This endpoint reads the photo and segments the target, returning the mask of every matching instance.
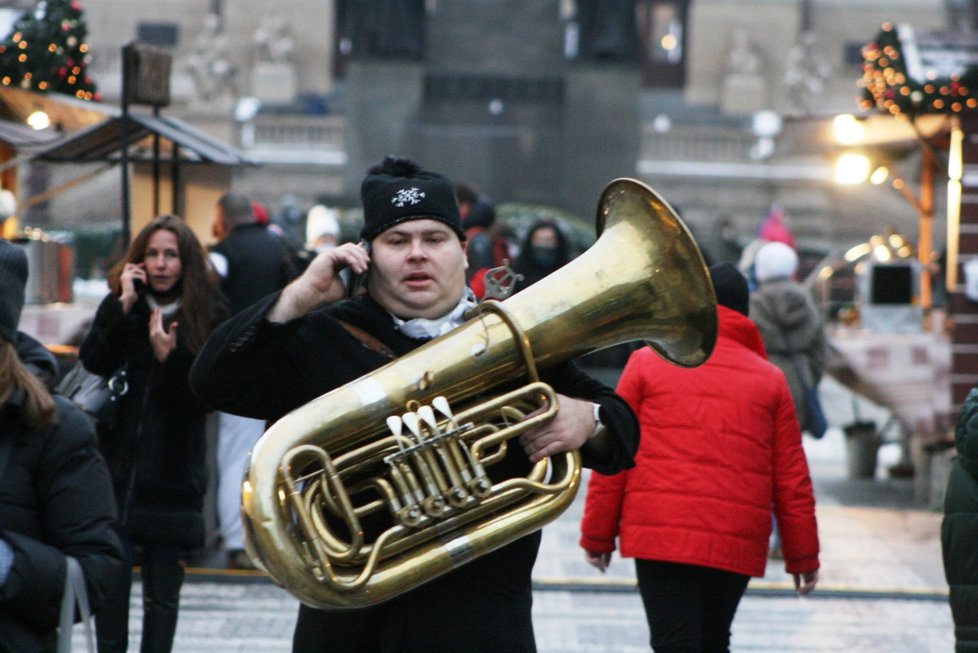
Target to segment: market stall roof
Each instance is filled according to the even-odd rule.
[[[120,113],[119,107],[97,102],[79,100],[67,95],[56,93],[43,94],[8,86],[0,86],[0,118],[23,123],[32,112],[41,110],[48,114],[52,125],[65,132],[70,133],[103,121],[112,116]]]
[[[39,152],[34,159],[51,162],[115,162],[121,159],[120,151],[124,147],[136,146],[127,153],[131,161],[150,161],[156,158],[153,145],[153,136],[161,136],[159,161],[168,161],[176,159],[183,163],[211,163],[231,166],[252,165],[257,163],[241,152],[180,120],[148,114],[131,113],[112,117],[102,122],[72,134]]]
[[[0,119],[0,141],[9,145],[19,151],[35,151],[52,144],[60,139],[61,135],[50,129],[36,130],[23,123]]]

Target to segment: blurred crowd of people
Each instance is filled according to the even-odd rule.
[[[89,483],[84,495],[99,504],[75,516],[54,497],[41,497],[15,535],[0,523],[0,644],[24,651],[3,639],[6,620],[41,643],[52,637],[52,614],[13,607],[29,581],[26,568],[35,546],[60,552],[44,559],[50,574],[34,599],[52,610],[68,556],[81,560],[96,616],[99,653],[123,653],[128,647],[133,567],[141,567],[143,616],[141,651],[166,653],[172,649],[188,552],[215,545],[205,514],[209,486],[213,487],[217,542],[227,568],[253,567],[244,545],[240,492],[249,454],[271,420],[298,402],[279,387],[274,375],[300,365],[298,380],[315,380],[314,395],[339,383],[317,362],[322,353],[350,340],[330,374],[358,374],[388,359],[361,361],[363,342],[355,331],[329,338],[306,295],[326,297],[347,320],[375,314],[365,327],[377,330],[388,313],[398,334],[381,331],[403,353],[456,326],[474,302],[521,292],[570,262],[575,255],[565,223],[547,217],[517,228],[498,218],[494,201],[467,183],[454,183],[407,160],[392,159],[368,173],[363,187],[364,225],[344,225],[339,211],[319,204],[304,212],[291,197],[274,213],[240,192],[225,193],[214,206],[213,244],[206,247],[180,217],[162,214],[143,227],[107,276],[109,288],[79,349],[79,365],[106,378],[124,371],[127,385],[114,420],[97,423],[98,439],[86,417],[50,392],[58,375],[44,349],[15,331],[26,277],[11,245],[0,242],[0,264],[15,271],[0,281],[0,374],[11,374],[20,395],[0,389],[0,401],[24,413],[14,420],[41,434],[29,458],[14,457],[19,483],[37,482],[30,475],[64,474],[73,483]],[[720,308],[720,340],[713,360],[697,370],[658,371],[662,361],[647,348],[632,348],[617,395],[571,365],[552,381],[561,392],[561,425],[520,440],[531,461],[569,447],[580,448],[593,473],[582,542],[590,562],[603,571],[621,534],[623,555],[634,556],[656,651],[692,637],[722,648],[749,576],[761,574],[773,513],[782,532],[785,563],[804,594],[817,582],[818,548],[810,483],[800,443],[806,416],[795,411],[795,389],[775,334],[788,328],[813,384],[822,376],[822,359],[819,318],[796,285],[797,255],[784,230],[770,223],[743,274],[728,262],[710,269]],[[702,510],[655,488],[682,470],[684,462],[660,455],[693,428],[705,448],[739,438],[749,443],[736,458],[717,459],[716,469],[703,477],[698,496],[725,495],[734,506],[714,509],[711,529],[669,540],[679,526],[655,526]],[[532,650],[527,583],[538,538],[479,564],[507,568],[519,557],[513,603],[496,601],[485,608],[510,613],[522,626],[506,634],[519,650]],[[355,644],[364,618],[341,619],[301,612],[295,651],[329,637],[324,628]],[[456,271],[428,272],[401,277],[387,266],[395,255],[460,263]],[[39,520],[64,519],[66,530],[82,515],[92,533],[81,543],[38,529]],[[440,606],[471,589],[471,573],[445,577],[445,597],[428,597]],[[277,349],[282,328],[310,342],[304,362]],[[772,464],[752,471],[755,483],[740,496],[728,492],[743,472],[763,458]],[[719,387],[755,388],[751,414]],[[43,469],[34,462],[56,456],[79,462],[78,470]],[[705,614],[677,613],[672,592],[680,589]],[[438,288],[434,303],[413,304],[399,294]],[[257,337],[275,356],[256,349],[239,361],[234,355]],[[625,489],[659,499],[638,506],[622,499]],[[213,462],[208,458],[208,419],[216,419]],[[369,265],[375,278],[373,288],[359,284]],[[68,428],[75,433],[61,443],[53,436]],[[0,439],[0,474],[4,474],[4,441]],[[406,605],[377,613],[387,619]],[[419,254],[401,252],[409,241]],[[636,458],[638,426],[644,436]],[[700,464],[716,455],[704,449]],[[663,421],[664,401],[673,417]]]

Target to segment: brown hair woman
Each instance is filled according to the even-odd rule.
[[[117,423],[111,428],[100,427],[100,443],[111,473],[120,515],[116,527],[132,565],[141,553],[144,613],[141,653],[170,652],[176,627],[183,574],[180,558],[184,550],[201,546],[204,540],[203,499],[206,486],[205,409],[188,387],[188,373],[197,351],[226,313],[217,275],[208,264],[203,246],[181,218],[165,214],[151,221],[134,239],[125,258],[113,267],[109,275],[110,294],[101,302],[90,331],[80,349],[80,361],[93,373],[109,375],[124,366],[129,388],[120,401]],[[131,578],[124,580],[96,620],[100,653],[125,652],[128,644],[128,618]]]

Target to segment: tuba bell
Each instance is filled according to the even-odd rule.
[[[484,301],[460,327],[391,362],[292,411],[269,428],[250,453],[243,486],[242,511],[247,551],[256,564],[300,601],[318,609],[358,608],[383,602],[543,527],[562,513],[573,500],[580,483],[580,456],[575,450],[535,463],[525,477],[492,479],[493,466],[505,456],[511,439],[556,415],[558,407],[554,389],[539,380],[538,370],[620,343],[643,340],[669,361],[689,368],[703,363],[711,354],[717,334],[716,299],[702,255],[684,223],[657,193],[634,179],[616,179],[603,190],[596,214],[596,244],[563,268],[502,302]]]

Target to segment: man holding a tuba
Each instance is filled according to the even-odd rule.
[[[272,421],[338,388],[352,386],[365,407],[379,384],[358,379],[460,326],[477,301],[465,282],[466,242],[451,181],[442,175],[424,170],[408,159],[389,157],[369,170],[360,188],[365,218],[360,244],[349,243],[319,254],[302,275],[282,291],[269,296],[219,326],[200,354],[191,373],[191,386],[206,403],[219,410]],[[295,653],[394,651],[419,652],[533,652],[535,647],[531,616],[531,571],[541,542],[538,529],[410,590],[370,606],[343,610],[323,610],[301,605],[292,646]],[[554,417],[521,433],[489,475],[521,475],[545,457],[579,450],[583,464],[608,475],[632,466],[639,435],[637,422],[628,405],[611,390],[585,374],[572,361],[541,367],[540,378],[555,390],[559,410]],[[365,291],[348,299],[340,274],[344,269],[365,277]],[[254,467],[267,452],[261,441],[251,457]],[[421,377],[411,382],[422,388],[427,380]]]

